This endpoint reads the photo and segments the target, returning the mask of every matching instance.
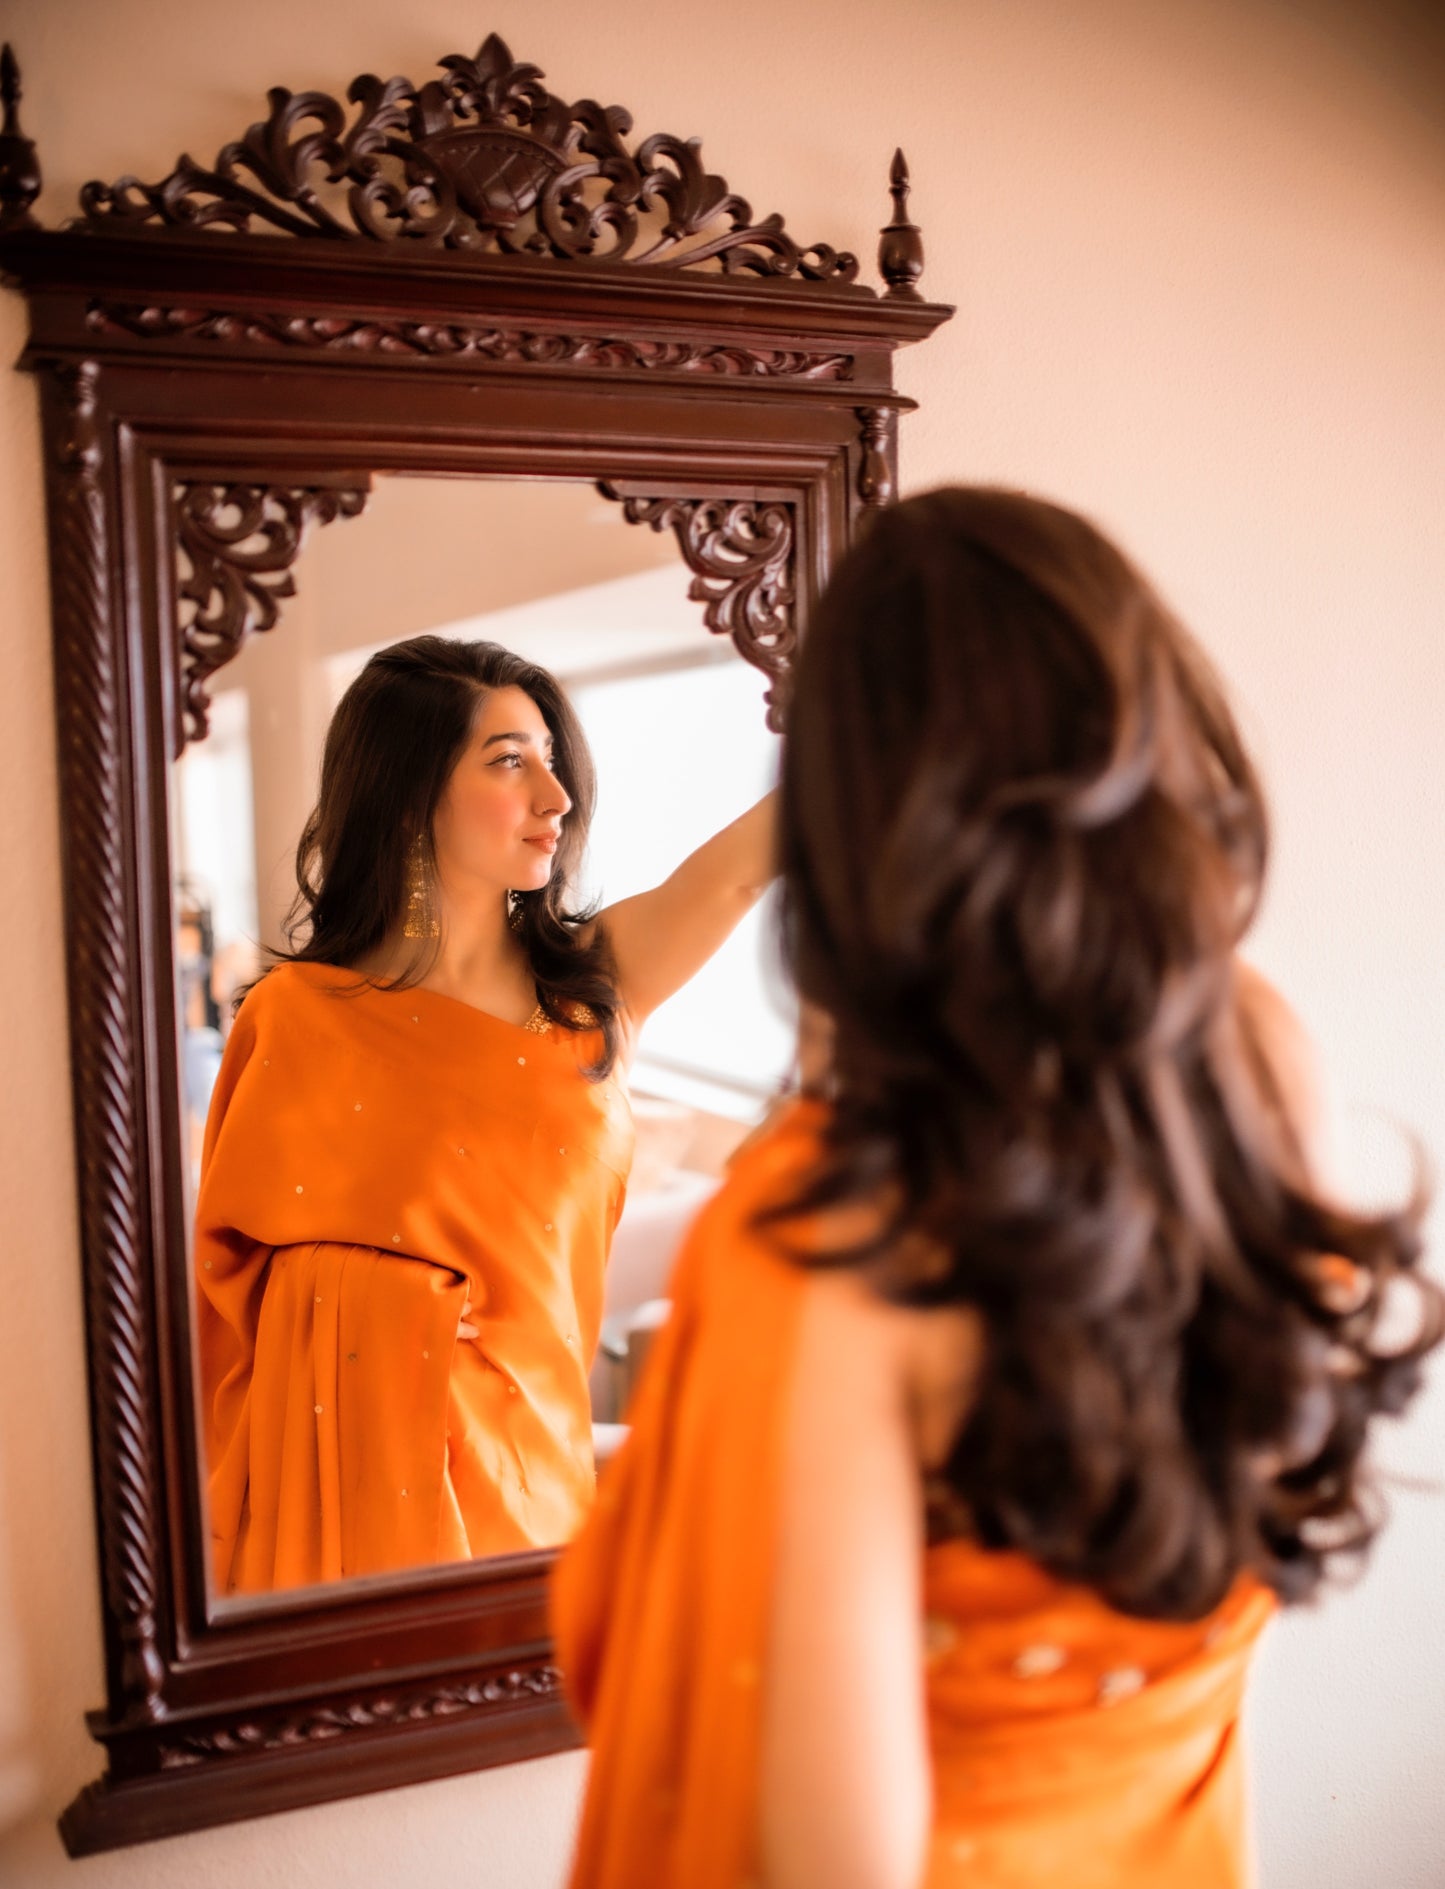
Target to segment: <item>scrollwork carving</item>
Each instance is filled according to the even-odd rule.
[[[257,1719],[245,1720],[214,1730],[188,1734],[158,1745],[160,1767],[166,1771],[253,1753],[328,1742],[352,1734],[405,1723],[451,1718],[467,1713],[491,1711],[507,1705],[551,1698],[561,1692],[562,1678],[557,1667],[543,1666],[510,1670],[481,1679],[400,1692],[388,1692],[352,1701],[342,1707],[314,1706]]]
[[[182,484],[177,491],[177,544],[186,564],[179,577],[179,598],[185,607],[179,630],[183,719],[180,741],[203,738],[209,729],[207,678],[236,655],[247,634],[271,630],[278,619],[280,603],[296,592],[291,570],[310,525],[358,515],[366,502],[367,488],[290,488],[204,483]]]
[[[292,236],[371,239],[379,242],[679,269],[714,264],[722,272],[845,284],[855,280],[858,259],[821,244],[801,248],[776,213],[756,220],[749,204],[703,166],[699,141],[660,133],[629,149],[630,114],[586,99],[570,105],[546,90],[538,67],[518,63],[495,33],[472,58],[455,53],[440,61],[445,76],[418,87],[405,78],[358,77],[346,95],[358,113],[348,128],[344,106],[328,94],[271,89],[269,115],[223,149],[210,169],[183,155],[170,175],[154,186],[127,175],[112,185],[89,183],[80,195],[84,221],[164,224],[244,233],[267,227]]]
[[[139,1243],[138,1104],[135,1086],[123,838],[126,822],[119,676],[113,648],[98,363],[84,360],[54,369],[65,417],[56,434],[51,523],[53,601],[59,656],[60,758],[73,896],[70,914],[71,1028],[79,1141],[86,1154],[78,1175],[97,1456],[96,1470],[109,1620],[119,1660],[119,1682],[128,1710],[144,1721],[159,1719],[164,1671],[157,1626],[157,1486],[147,1362],[152,1355],[150,1296]]]
[[[599,491],[622,504],[627,522],[673,531],[693,576],[688,597],[704,604],[704,620],[711,631],[729,635],[743,657],[767,674],[771,685],[766,693],[768,727],[780,729],[785,706],[787,679],[796,642],[794,560],[796,533],[791,505],[779,501],[626,495],[609,482],[600,482]]]
[[[839,381],[852,379],[854,360],[849,353],[757,348],[731,344],[633,339],[382,318],[351,318],[95,302],[87,312],[87,326],[96,334],[121,331],[147,339],[179,338],[336,352],[444,357],[515,364]]]

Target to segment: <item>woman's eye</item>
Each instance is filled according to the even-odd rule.
[[[505,765],[514,769],[521,766],[521,757],[518,753],[512,752],[498,756],[492,765],[499,766]]]

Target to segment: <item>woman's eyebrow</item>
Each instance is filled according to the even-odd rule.
[[[529,744],[533,742],[533,736],[524,731],[503,731],[486,738],[483,745],[489,746],[499,742],[512,741]]]

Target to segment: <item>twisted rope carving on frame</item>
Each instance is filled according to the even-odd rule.
[[[94,361],[54,369],[68,411],[53,489],[53,607],[63,659],[59,678],[60,758],[70,857],[71,1032],[75,1067],[81,1168],[79,1186],[107,1605],[119,1637],[120,1685],[125,1707],[153,1720],[162,1716],[163,1663],[157,1642],[157,1488],[151,1388],[142,1365],[152,1351],[150,1293],[139,1244],[139,1127],[122,838],[127,822],[122,762],[120,683],[112,650],[105,516],[100,484],[104,453],[97,413],[100,369]]]

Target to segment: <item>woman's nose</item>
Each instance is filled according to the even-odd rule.
[[[538,793],[534,809],[539,816],[553,814],[563,818],[571,807],[572,803],[560,781],[550,769],[543,768],[543,780]]]

